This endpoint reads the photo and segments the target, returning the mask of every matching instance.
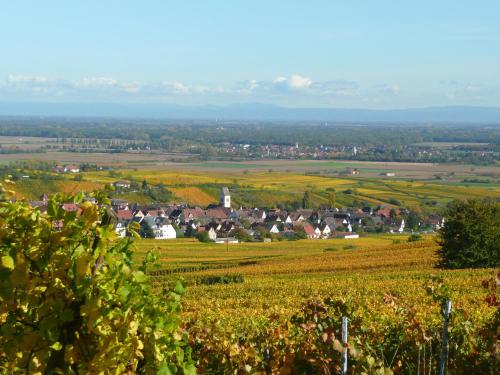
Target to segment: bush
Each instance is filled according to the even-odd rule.
[[[500,204],[492,200],[471,199],[466,201],[454,201],[447,208],[445,214],[445,223],[439,232],[439,241],[441,248],[438,253],[440,260],[439,265],[445,268],[467,268],[500,267]]]
[[[413,242],[422,240],[424,238],[419,234],[415,234],[417,233],[413,234],[412,234],[409,236],[407,241],[409,242]]]
[[[179,320],[180,298],[184,288],[180,282],[172,292],[168,290],[155,294],[146,275],[148,262],[155,259],[150,253],[141,267],[134,266],[130,238],[118,240],[114,231],[111,212],[104,208],[109,201],[101,194],[94,194],[100,205],[83,200],[83,195],[72,197],[53,196],[49,201],[46,214],[22,201],[12,203],[5,195],[0,203],[0,373],[80,374],[89,373],[196,373],[185,338],[179,335]],[[79,204],[82,213],[67,212],[62,209],[62,203],[70,201]],[[0,194],[6,193],[0,185]]]
[[[237,228],[230,232],[230,234],[231,236],[236,238],[237,239],[241,242],[248,242],[252,241],[253,238],[249,235],[245,229],[241,228]]]
[[[354,245],[350,244],[352,245],[344,245],[342,248],[345,250],[354,250],[358,248],[359,247]]]
[[[244,279],[242,275],[240,274],[236,274],[238,275],[234,275],[212,276],[208,276],[200,278],[197,283],[203,285],[225,284],[236,283],[243,283]]]
[[[334,247],[329,247],[327,248],[326,248],[322,251],[327,252],[337,251],[339,249]]]
[[[201,242],[206,242],[204,243],[212,242],[212,241],[209,236],[208,232],[201,232],[196,234],[196,238]]]
[[[401,202],[398,200],[394,198],[390,198],[388,202],[393,205],[397,206],[401,206]]]

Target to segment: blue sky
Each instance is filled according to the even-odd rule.
[[[231,1],[89,0],[83,1],[3,1],[0,7],[0,101],[164,103],[195,105],[259,102],[294,107],[396,108],[447,105],[473,105],[500,106],[500,1],[439,0],[399,1],[372,0],[358,1],[272,1]]]

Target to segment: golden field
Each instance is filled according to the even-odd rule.
[[[174,193],[177,202],[181,201],[193,205],[204,205],[218,201],[218,186],[230,186],[235,204],[247,205],[252,203],[270,206],[293,200],[300,200],[304,191],[311,190],[318,205],[327,203],[329,193],[335,191],[339,205],[346,205],[354,200],[365,202],[374,205],[387,204],[391,200],[398,200],[404,208],[422,206],[423,202],[434,201],[438,203],[444,203],[453,199],[460,199],[466,197],[476,198],[485,197],[500,198],[500,184],[462,184],[436,180],[431,181],[354,177],[338,177],[322,175],[308,175],[291,172],[249,172],[245,173],[227,172],[190,172],[151,170],[139,170],[132,172],[124,169],[121,176],[139,181],[145,180],[152,184],[164,184]],[[105,184],[116,180],[104,172],[84,173],[84,179]]]
[[[181,277],[188,281],[188,290],[185,300],[184,313],[187,317],[201,321],[221,320],[234,329],[255,321],[266,322],[284,321],[289,318],[308,300],[328,297],[353,299],[369,308],[385,310],[384,299],[387,295],[397,296],[401,303],[419,307],[422,314],[437,313],[435,306],[426,310],[426,304],[431,304],[423,286],[430,275],[440,275],[451,289],[454,306],[465,311],[479,321],[488,318],[493,311],[483,304],[484,293],[480,281],[492,276],[494,270],[471,270],[443,271],[435,267],[437,245],[433,237],[428,236],[422,241],[407,243],[407,236],[395,235],[381,235],[348,240],[340,239],[287,241],[267,243],[249,243],[225,245],[201,243],[190,239],[169,241],[139,240],[136,245],[138,260],[149,250],[156,250],[160,269],[175,271],[169,275],[152,277],[157,289]],[[244,283],[208,285],[198,285],[196,281],[205,276],[243,275]]]

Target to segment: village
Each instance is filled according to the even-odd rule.
[[[285,240],[338,238],[353,239],[370,232],[379,233],[412,233],[405,223],[406,211],[385,206],[381,206],[374,209],[370,207],[354,210],[327,207],[316,209],[299,209],[291,212],[279,209],[239,208],[232,208],[231,195],[228,187],[222,187],[220,197],[220,203],[203,208],[198,206],[192,207],[185,205],[169,204],[140,205],[121,199],[111,199],[111,209],[115,216],[115,231],[119,237],[130,236],[129,225],[134,222],[140,226],[139,234],[143,237],[164,240],[187,237],[194,237],[203,242],[213,242],[221,244],[258,241],[267,242]],[[420,230],[430,232],[438,230],[442,227],[444,220],[440,215],[430,215],[419,226]],[[38,201],[32,201],[31,205],[44,209],[49,197],[45,195]],[[79,211],[79,204],[67,203],[62,205],[65,211]]]

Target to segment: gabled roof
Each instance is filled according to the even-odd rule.
[[[279,231],[279,230],[278,226],[274,223],[268,223],[270,224],[266,225],[266,229],[269,231],[276,227],[277,230]]]
[[[301,218],[304,219],[304,216],[299,212],[293,212],[289,214],[290,217],[292,221],[297,221]]]
[[[145,217],[144,217],[143,221],[147,223],[151,228],[153,228],[157,226],[156,220],[155,220],[156,218],[151,216],[147,216]]]
[[[315,210],[309,209],[301,209],[296,211],[298,212],[296,213],[300,213],[306,219],[311,217],[314,211]]]
[[[205,211],[205,215],[208,217],[212,219],[227,219],[228,215],[228,213],[222,208],[211,208],[213,209],[208,209]]]
[[[316,234],[315,230],[313,226],[309,224],[305,224],[303,228],[305,233],[309,236],[314,235]]]
[[[182,214],[183,210],[179,208],[176,208],[172,210],[169,215],[171,219],[172,218],[177,218]]]
[[[321,224],[319,227],[320,231],[323,232],[327,227],[330,231],[331,230],[330,226],[327,224]]]
[[[124,205],[128,205],[128,201],[123,199],[111,199],[111,205],[113,206]]]
[[[336,219],[343,219],[348,220],[350,218],[350,214],[348,213],[334,213],[333,216]]]
[[[268,222],[281,222],[282,220],[280,215],[275,213],[269,213],[266,218],[265,221]]]
[[[189,218],[190,215],[193,218],[199,218],[203,216],[204,215],[204,211],[199,207],[194,207],[196,208],[185,208],[182,210],[182,214],[184,217],[185,218]]]
[[[144,219],[145,223],[146,221],[150,227],[155,228],[153,227],[158,227],[164,225],[169,225],[172,223],[165,217],[159,217],[161,216],[156,217],[150,216],[146,216]]]
[[[376,215],[383,217],[390,217],[391,212],[391,208],[389,207],[382,207],[376,211]],[[394,211],[396,215],[400,214],[397,212],[400,210],[395,209]]]
[[[116,213],[117,219],[120,220],[132,220],[133,216],[132,212],[129,210],[117,210]]]
[[[147,211],[147,215],[155,217],[160,216],[164,216],[165,214],[165,212],[161,209],[152,209]]]

